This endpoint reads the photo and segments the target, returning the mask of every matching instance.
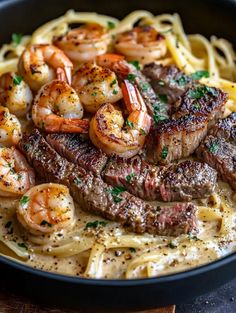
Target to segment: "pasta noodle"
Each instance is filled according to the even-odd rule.
[[[186,235],[175,238],[146,235],[139,236],[128,232],[115,223],[111,223],[103,229],[88,231],[85,226],[94,216],[82,212],[77,207],[77,217],[80,216],[80,220],[76,225],[76,232],[66,233],[60,240],[60,233],[56,233],[54,237],[28,235],[28,249],[23,249],[6,234],[0,233],[0,240],[20,258],[26,260],[33,254],[32,260],[28,260],[26,264],[40,264],[39,267],[53,256],[58,258],[58,264],[57,271],[61,273],[68,264],[66,260],[76,260],[79,274],[86,277],[103,278],[124,277],[128,278],[149,277],[193,267],[218,258],[223,255],[222,242],[228,241],[235,244],[236,232],[232,230],[235,223],[235,215],[234,204],[231,198],[231,191],[228,184],[221,189],[230,195],[226,200],[224,192],[214,193],[207,199],[207,203],[197,202],[198,208],[198,219],[201,226],[199,236],[192,238]],[[93,22],[106,26],[111,22],[113,26],[109,31],[111,36],[130,29],[138,22],[142,25],[151,25],[164,35],[167,47],[166,56],[156,62],[164,64],[175,64],[186,73],[190,74],[198,70],[208,70],[210,78],[202,78],[201,82],[211,86],[219,87],[229,94],[226,113],[227,115],[236,110],[236,76],[235,53],[230,42],[224,39],[213,36],[209,39],[199,34],[187,35],[184,30],[179,14],[164,14],[156,16],[146,11],[137,11],[133,12],[120,21],[115,18],[95,13],[82,13],[71,10],[64,15],[41,26],[30,36],[23,36],[21,41],[17,46],[13,43],[3,45],[0,51],[0,74],[10,71],[16,71],[19,57],[28,44],[51,43],[53,37],[63,35],[69,28],[71,23]],[[2,228],[9,219],[14,222],[14,207],[8,210],[10,214],[4,216],[4,207],[8,206],[1,202]],[[121,253],[120,260],[116,266],[111,266],[115,251]],[[53,266],[41,266],[49,271]],[[22,230],[18,229],[16,233],[20,234]],[[37,263],[35,257],[42,261]],[[69,274],[75,274],[74,270]],[[81,261],[78,261],[81,254]]]

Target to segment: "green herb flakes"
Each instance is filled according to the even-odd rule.
[[[138,70],[142,69],[140,68],[140,64],[139,61],[135,60],[131,61],[129,61],[127,62],[131,64]]]
[[[115,95],[118,94],[118,90],[114,89],[112,93]]]
[[[108,190],[112,196],[113,197],[113,201],[116,203],[118,203],[122,201],[122,199],[119,195],[126,191],[126,188],[123,186],[115,186],[117,187],[112,188],[114,189]]]
[[[13,78],[13,84],[16,85],[20,85],[21,81],[22,83],[23,78],[21,76],[15,75]]]
[[[206,78],[210,78],[208,77],[210,76],[208,71],[206,70],[200,70],[195,72],[191,75],[194,80],[199,80],[204,77]]]
[[[23,35],[24,34],[18,33],[13,33],[12,36],[12,41],[15,45],[19,45],[21,42]]]
[[[111,30],[115,28],[116,26],[117,25],[113,22],[112,21],[108,21],[107,24],[108,29]]]
[[[219,144],[215,142],[216,143],[212,143],[208,148],[209,152],[214,153],[216,153],[217,152],[219,148]]]
[[[81,184],[81,179],[78,177],[77,177],[74,179],[74,183],[77,185]]]
[[[107,225],[107,222],[105,221],[99,221],[97,220],[93,222],[88,222],[85,227],[85,229],[92,228],[94,228],[103,227]]]
[[[150,87],[151,86],[147,83],[145,83],[141,85],[142,92],[143,91],[147,91]]]
[[[114,87],[112,86],[115,85],[117,83],[117,79],[115,79],[110,83],[110,87]]]
[[[161,102],[166,103],[167,103],[168,99],[166,94],[159,94],[158,97]]]
[[[27,206],[27,205],[30,200],[31,199],[27,196],[23,196],[20,201],[20,204],[23,208]]]
[[[163,80],[159,80],[158,83],[159,86],[165,86],[165,82]]]
[[[140,131],[139,129],[141,135],[145,136],[146,134],[145,130],[141,128],[140,127]]]
[[[134,123],[130,121],[127,119],[126,120],[125,125],[129,127],[131,129],[135,128],[134,127]]]
[[[132,173],[126,176],[126,181],[129,183],[135,178],[136,174],[137,173],[132,172]]]
[[[168,148],[166,145],[162,150],[161,154],[161,158],[164,159],[166,159],[168,155]]]
[[[134,81],[136,77],[137,76],[131,73],[130,72],[127,76],[127,79],[130,81]]]
[[[96,93],[95,91],[90,94],[93,96],[97,96],[97,91]]]

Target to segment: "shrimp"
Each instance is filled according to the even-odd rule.
[[[22,79],[22,77],[17,75],[17,74],[12,72],[8,72],[0,76],[0,103],[8,108],[10,112],[14,114],[19,117],[25,116],[29,110],[33,99],[33,96],[31,90],[27,84]]]
[[[129,158],[137,154],[143,146],[147,135],[151,126],[151,119],[147,112],[145,104],[137,88],[125,79],[121,85],[124,99],[129,115],[125,123],[124,118],[120,109],[117,105],[113,105],[109,103],[102,106],[91,120],[89,131],[90,138],[95,145],[109,155],[115,154],[121,157]]]
[[[24,50],[19,60],[18,67],[19,74],[21,75],[28,84],[32,90],[38,90],[45,84],[49,82],[55,78],[62,80],[64,80],[70,84],[71,84],[71,74],[73,65],[66,55],[58,48],[52,45],[48,44],[38,44],[36,45],[32,45]]]
[[[8,147],[14,145],[18,143],[22,136],[21,124],[15,115],[11,114],[10,113],[8,108],[1,106],[0,107],[0,144],[5,146]]]
[[[109,69],[98,66],[92,63],[86,63],[80,67],[73,77],[72,84],[80,98],[82,103],[84,107],[88,112],[95,113],[102,104],[110,102],[110,103],[114,103],[122,98],[122,94],[121,89],[118,84],[116,74]]]
[[[5,197],[15,197],[23,195],[25,192],[35,185],[35,177],[33,169],[29,166],[24,156],[14,147],[9,148],[0,146],[0,196]]]
[[[74,89],[64,81],[57,80],[53,80],[53,81],[43,86],[39,91],[34,100],[34,103],[32,109],[32,118],[36,126],[43,129],[48,132],[60,132],[77,133],[86,132],[88,128],[88,120],[81,119],[83,115],[83,108],[80,102],[80,100]]]
[[[106,28],[98,24],[92,23],[83,25],[79,28],[73,29],[68,32],[63,36],[55,37],[53,40],[53,44],[63,50],[66,55],[73,61],[81,63],[94,60],[96,56],[105,53],[111,40]]]
[[[68,228],[73,226],[75,221],[75,209],[73,200],[71,196],[67,187],[63,185],[59,184],[49,183],[37,185],[26,192],[19,202],[19,204],[16,211],[18,220],[22,225],[26,229],[31,233],[37,235],[49,234],[62,229]]]
[[[129,60],[136,60],[144,64],[155,61],[155,60],[159,59],[165,55],[167,51],[167,49],[164,37],[159,33],[158,33],[156,29],[150,26],[143,26],[139,27],[135,27],[131,30],[118,34],[115,40],[115,47],[116,51],[124,55]]]

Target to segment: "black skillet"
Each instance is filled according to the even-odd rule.
[[[215,262],[186,272],[151,279],[133,280],[89,280],[76,277],[71,277],[49,273],[33,269],[0,256],[0,280],[2,285],[9,286],[33,296],[39,301],[68,305],[79,308],[84,307],[91,309],[97,308],[110,311],[121,309],[128,310],[138,310],[186,302],[189,299],[214,289],[232,279],[236,276],[236,253]],[[202,33],[207,36],[214,34],[224,37],[236,43],[235,31],[236,1],[202,0],[188,0],[184,1],[156,0],[151,1],[127,0],[98,1],[86,0],[49,0],[45,1],[39,0],[9,0],[0,2],[0,37],[1,43],[8,42],[12,33],[30,33],[43,23],[62,14],[70,8],[80,11],[93,11],[112,15],[118,17],[123,17],[131,11],[139,9],[146,9],[151,11],[155,14],[167,12],[178,12],[183,19],[185,29],[189,33]]]

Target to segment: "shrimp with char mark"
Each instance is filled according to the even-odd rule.
[[[10,72],[0,75],[0,103],[8,108],[10,112],[14,114],[19,117],[25,116],[29,110],[33,99],[33,96],[30,88],[24,81],[20,75],[19,77],[16,73]]]
[[[33,169],[29,166],[24,156],[14,147],[8,148],[0,146],[0,196],[5,197],[15,197],[23,195],[26,191],[35,185],[35,177]]]
[[[79,133],[87,132],[88,128],[89,120],[82,120],[83,112],[83,108],[80,102],[80,100],[74,89],[65,82],[58,80],[53,80],[53,81],[43,86],[35,97],[33,106],[32,111],[32,118],[36,126],[43,129],[48,132],[56,132]]]
[[[75,212],[74,203],[72,198],[67,187],[60,184],[48,183],[35,186],[27,191],[21,199],[18,206],[17,211],[17,217],[22,226],[31,233],[37,235],[49,234],[59,230],[68,228],[73,226],[75,221]]]
[[[116,74],[108,68],[104,68],[96,65],[92,63],[84,63],[73,76],[72,85],[74,87],[82,102],[84,107],[88,112],[95,113],[102,104],[109,103],[114,103],[122,98],[122,93],[117,80]]]
[[[165,42],[165,38],[159,33],[158,33],[156,29],[151,26],[138,26],[140,27],[135,27],[131,30],[118,34],[115,40],[115,44],[114,44],[116,51],[124,55],[129,60],[136,60],[144,64],[152,62],[159,59],[165,55],[167,51],[166,43]]]
[[[97,112],[90,122],[89,134],[93,144],[109,155],[115,154],[122,157],[129,158],[137,154],[141,149],[145,143],[145,139],[151,127],[151,119],[147,112],[145,104],[137,88],[125,79],[122,85],[122,90],[124,99],[129,115],[126,122],[119,107],[117,105],[107,104],[103,105]]]
[[[24,50],[19,60],[18,66],[18,70],[20,74],[28,84],[32,90],[36,90],[40,89],[43,85],[51,81],[55,78],[62,80],[64,80],[70,84],[71,84],[71,74],[73,67],[72,63],[64,53],[64,52],[55,46],[48,44],[35,44],[37,45],[32,45]]]
[[[1,106],[0,107],[0,144],[4,146],[9,147],[18,143],[22,136],[21,124],[16,116],[10,113],[8,108]]]
[[[111,40],[111,38],[106,28],[98,24],[92,23],[90,24],[86,24],[79,27],[75,29],[73,29],[68,32],[63,36],[55,37],[53,40],[53,44],[60,48],[72,61],[79,62],[86,62],[94,60],[96,56],[105,53]]]

